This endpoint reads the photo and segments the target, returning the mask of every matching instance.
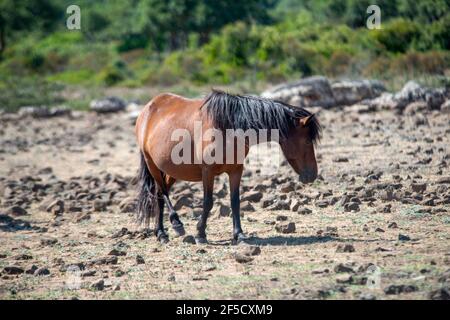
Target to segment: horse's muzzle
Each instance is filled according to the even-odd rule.
[[[305,169],[300,173],[299,178],[299,180],[303,183],[312,183],[317,177],[317,171],[315,170],[309,169]]]

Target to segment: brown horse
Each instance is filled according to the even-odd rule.
[[[243,171],[243,163],[235,154],[231,161],[219,161],[215,163],[194,160],[209,147],[215,144],[216,139],[187,142],[192,148],[181,156],[193,161],[179,162],[173,160],[173,151],[180,142],[171,135],[176,129],[191,135],[195,135],[195,123],[200,123],[203,133],[209,129],[221,132],[224,137],[229,128],[237,131],[234,141],[250,130],[277,130],[280,147],[288,162],[299,176],[300,182],[309,183],[317,178],[317,164],[314,151],[314,144],[320,138],[321,128],[317,119],[307,110],[280,102],[257,97],[233,95],[214,90],[204,99],[194,100],[168,93],[157,96],[146,105],[137,120],[135,130],[141,154],[141,161],[139,173],[139,191],[137,211],[138,221],[148,224],[151,218],[156,218],[156,235],[159,241],[164,243],[169,240],[163,226],[163,212],[165,203],[169,210],[169,219],[176,234],[180,236],[185,234],[184,227],[169,198],[170,187],[178,180],[191,181],[202,181],[204,194],[203,203],[203,212],[197,225],[197,234],[195,238],[197,243],[206,243],[206,227],[208,215],[213,205],[213,186],[215,176],[225,173],[229,176],[231,205],[233,222],[233,238],[238,241],[246,239],[241,227],[240,216],[240,182]],[[244,159],[253,144],[261,142],[259,140],[251,142],[244,136],[245,144]],[[269,134],[269,140],[274,140],[274,134]]]

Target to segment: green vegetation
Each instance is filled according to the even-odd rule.
[[[245,82],[253,89],[260,83],[274,83],[320,73],[332,77],[370,77],[391,80],[400,76],[404,79],[437,75],[447,77],[450,61],[450,0],[424,0],[419,2],[410,0],[256,0],[236,1],[214,0],[163,0],[101,1],[81,0],[77,2],[81,9],[81,30],[67,30],[66,25],[66,8],[73,2],[66,0],[2,0],[0,4],[0,108],[14,108],[26,104],[41,104],[58,103],[58,88],[172,86],[187,84],[194,86],[228,85]],[[381,9],[381,30],[370,30],[365,27],[367,16],[366,9],[371,4],[378,4]]]

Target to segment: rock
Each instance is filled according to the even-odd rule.
[[[23,106],[25,107],[21,107],[18,111],[18,114],[22,117],[45,118],[51,117],[51,113],[49,109],[45,107],[27,106]]]
[[[126,254],[126,251],[122,251],[117,249],[114,249],[110,251],[108,255],[117,256],[126,256],[127,252]]]
[[[394,229],[398,228],[398,226],[396,222],[391,222],[388,226],[388,228]]]
[[[183,243],[192,244],[196,244],[196,242],[194,236],[190,235],[188,235],[183,238]]]
[[[407,293],[414,292],[418,290],[418,287],[414,285],[390,285],[384,289],[385,294],[390,295],[395,295],[403,293]]]
[[[441,288],[430,292],[429,297],[432,300],[450,300],[450,288],[449,286],[445,286]]]
[[[344,210],[347,212],[355,211],[356,212],[360,211],[360,208],[358,203],[354,202],[349,202],[344,205]]]
[[[96,281],[92,283],[91,282],[90,288],[91,290],[98,291],[102,291],[104,289],[105,285],[104,281],[105,280],[101,279]]]
[[[331,160],[336,163],[349,162],[349,159],[347,157],[341,156],[337,156],[339,157],[335,157]]]
[[[93,203],[93,209],[100,212],[102,211],[106,211],[107,207],[110,205],[110,201],[109,200],[95,199]]]
[[[95,100],[91,101],[90,106],[90,110],[99,113],[103,113],[118,112],[124,110],[126,107],[126,103],[121,99],[117,97],[108,97],[104,99]]]
[[[307,208],[299,208],[297,211],[298,214],[304,215],[311,214],[312,212],[312,210]]]
[[[12,206],[6,210],[6,214],[12,216],[16,217],[23,216],[28,214],[26,210],[19,206]]]
[[[337,246],[336,252],[340,253],[349,252],[355,252],[355,249],[353,245],[351,244],[341,244]]]
[[[294,212],[297,212],[301,204],[301,202],[297,199],[293,199],[291,202],[290,206],[290,210]]]
[[[35,269],[34,276],[42,276],[49,275],[50,273],[50,271],[46,268],[38,268],[36,271]]]
[[[403,241],[410,241],[411,239],[409,236],[401,234],[399,234],[398,239],[398,240]]]
[[[104,257],[92,260],[90,263],[90,265],[113,265],[117,264],[118,260],[117,256],[106,256],[108,257]]]
[[[136,258],[136,264],[145,264],[145,261],[143,257],[139,255],[137,255]]]
[[[339,263],[339,264],[335,266],[334,271],[337,273],[355,273],[355,272],[351,266],[341,263]]]
[[[427,184],[425,183],[412,183],[411,186],[411,188],[413,192],[422,193],[426,190],[427,186]]]
[[[359,295],[359,299],[362,300],[376,300],[376,296],[372,294],[368,293],[363,293]]]
[[[260,254],[261,252],[261,248],[258,246],[250,245],[246,245],[242,251],[240,252],[243,254],[247,256],[255,256]]]
[[[320,76],[315,76],[302,79],[298,81],[280,85],[273,88],[262,93],[263,97],[281,101],[294,105],[307,107],[314,106],[320,106],[326,108],[330,108],[336,105],[331,86],[327,78]]]
[[[52,246],[57,243],[58,243],[58,240],[53,238],[47,238],[45,239],[41,239],[40,242],[41,246]]]
[[[366,99],[372,99],[380,96],[382,92],[386,91],[385,87],[380,81],[374,80],[355,80],[351,81],[347,80],[333,82],[331,86],[336,105],[351,105]]]
[[[263,196],[263,193],[259,191],[253,191],[245,194],[241,201],[247,201],[255,203],[260,202]]]
[[[14,260],[20,261],[25,260],[30,260],[34,258],[30,255],[24,254],[19,254],[14,257],[13,256]]]
[[[216,215],[220,217],[229,217],[231,213],[231,208],[228,206],[221,204],[220,203],[216,210]]]
[[[441,107],[441,112],[445,114],[450,114],[450,100],[446,100],[441,106],[440,109]]]
[[[439,184],[450,184],[450,176],[445,176],[447,177],[442,177],[436,180],[436,183]]]
[[[269,208],[271,210],[277,211],[280,210],[290,210],[290,203],[284,200],[277,200],[279,201],[275,201]]]
[[[287,221],[288,219],[288,217],[284,215],[277,215],[276,220],[279,221]]]
[[[187,207],[192,208],[192,196],[183,195],[175,202],[174,207],[175,210],[179,210],[184,207]]]
[[[338,275],[336,278],[336,282],[342,284],[351,284],[353,281],[353,279],[351,275],[345,274],[341,274],[343,275]]]
[[[248,201],[243,201],[245,202],[241,203],[241,210],[243,211],[252,212],[256,211],[252,204]]]
[[[64,213],[64,201],[60,200],[54,200],[46,207],[46,211],[51,213],[55,215],[59,215],[63,213]]]
[[[235,260],[239,263],[248,263],[254,260],[255,259],[249,256],[238,253],[235,253],[234,256]]]
[[[275,226],[276,231],[280,233],[286,234],[295,233],[296,227],[294,222],[290,222],[288,223],[280,223]]]
[[[24,274],[23,273],[25,272],[24,269],[18,266],[7,266],[3,268],[3,273],[10,275]]]
[[[119,207],[122,213],[133,213],[135,212],[137,203],[135,198],[129,197],[131,198],[126,198],[121,201],[119,205]]]
[[[26,274],[30,274],[33,275],[36,271],[36,270],[40,269],[35,265],[32,265],[30,268],[25,271]]]

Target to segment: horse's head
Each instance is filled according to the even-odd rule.
[[[296,126],[290,130],[287,137],[281,138],[280,143],[281,148],[288,162],[299,175],[299,180],[304,183],[311,183],[317,178],[318,170],[314,149],[314,144],[320,136],[320,126],[314,114],[297,119],[296,120]]]

